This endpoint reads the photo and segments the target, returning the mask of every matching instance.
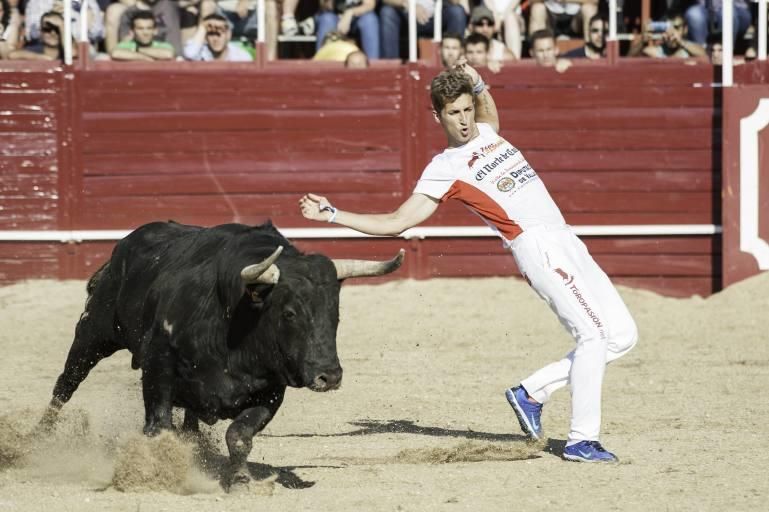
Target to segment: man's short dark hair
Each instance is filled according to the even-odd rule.
[[[212,13],[212,14],[207,15],[202,21],[216,20],[225,23],[231,30],[231,24],[229,20],[224,16],[220,14],[216,13]]]
[[[465,40],[465,46],[472,44],[479,44],[479,43],[483,44],[487,52],[489,50],[490,42],[488,38],[484,35],[479,33],[470,33]]]
[[[153,23],[153,27],[157,25],[155,17],[152,11],[146,10],[140,10],[136,12],[131,16],[131,21],[130,25],[133,30],[136,20],[151,20]]]
[[[464,71],[456,69],[442,71],[432,80],[430,93],[432,105],[434,110],[439,113],[442,111],[446,104],[454,101],[464,94],[473,95],[473,86],[469,77]]]
[[[40,19],[43,20],[41,19],[52,17],[56,17],[63,21],[63,16],[61,13],[54,11],[48,11],[43,14]]]
[[[682,11],[676,8],[672,8],[665,12],[664,19],[667,20],[671,21],[678,18],[684,19],[685,22],[685,17]]]
[[[457,40],[460,44],[461,48],[465,46],[465,42],[463,38],[460,34],[453,32],[446,32],[448,33],[444,33],[442,37],[442,42],[443,40],[452,39]]]
[[[555,36],[552,30],[548,29],[543,29],[535,31],[531,34],[529,40],[529,44],[530,48],[534,48],[536,40],[545,39],[550,39],[555,40]]]
[[[706,41],[706,45],[709,50],[713,45],[718,44],[722,44],[722,32],[712,32],[707,36]]]
[[[587,26],[591,26],[595,21],[599,20],[603,22],[604,24],[608,23],[608,20],[601,14],[594,14],[589,20],[589,25]]]

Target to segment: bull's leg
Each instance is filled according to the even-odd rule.
[[[45,431],[51,429],[57,420],[59,412],[63,405],[70,400],[73,394],[95,365],[101,360],[124,348],[113,341],[103,337],[104,327],[96,324],[102,319],[94,319],[86,313],[78,323],[74,340],[67,357],[63,371],[57,379],[49,405],[39,423],[39,427]]]
[[[172,415],[172,401],[175,376],[175,357],[167,337],[156,334],[150,342],[151,346],[145,351],[142,367],[142,374],[143,396],[145,408],[145,420],[144,433],[149,436],[157,435],[163,430],[173,430]]]
[[[230,470],[225,479],[225,487],[231,490],[235,487],[247,485],[251,479],[247,466],[247,459],[252,449],[252,438],[269,423],[277,411],[283,400],[285,387],[281,387],[270,390],[264,394],[264,399],[259,405],[245,410],[233,421],[226,433],[226,441],[230,456]]]
[[[188,409],[185,409],[183,424],[182,428],[183,432],[193,434],[197,434],[200,432],[199,427],[199,421],[197,415],[196,415]]]

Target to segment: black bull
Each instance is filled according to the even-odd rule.
[[[139,227],[117,244],[109,261],[92,276],[87,285],[88,296],[64,368],[55,385],[51,402],[40,424],[47,429],[54,424],[59,411],[98,362],[123,348],[132,352],[132,368],[141,370],[147,436],[172,428],[172,406],[185,408],[183,430],[197,431],[199,418],[210,425],[220,419],[234,419],[226,433],[231,465],[224,485],[249,481],[246,461],[252,447],[252,437],[266,426],[281,405],[286,387],[307,387],[315,391],[333,390],[341,384],[342,373],[336,350],[340,281],[349,277],[382,275],[397,270],[403,259],[403,250],[391,261],[331,260],[322,255],[303,255],[270,224],[254,227],[234,223],[210,228],[158,222]]]

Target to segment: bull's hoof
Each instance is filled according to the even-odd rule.
[[[236,494],[248,492],[249,491],[252,480],[250,476],[246,470],[240,470],[242,471],[237,471],[231,474],[226,484],[225,489],[228,493]]]
[[[174,431],[173,425],[164,425],[157,423],[145,424],[143,431],[144,435],[150,437],[154,437],[158,435],[164,431]]]

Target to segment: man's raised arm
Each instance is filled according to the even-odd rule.
[[[499,119],[497,109],[494,100],[484,83],[481,92],[475,94],[475,119],[477,123],[484,123],[489,124],[498,134],[499,130]],[[478,72],[467,63],[466,59],[463,58],[458,61],[456,67],[463,70],[470,78],[473,85],[476,89],[480,88],[483,81]]]
[[[325,197],[312,194],[307,194],[299,200],[300,208],[304,217],[313,220],[331,222],[368,234],[386,236],[397,236],[406,230],[419,224],[431,216],[438,207],[438,201],[425,195],[416,193],[412,195],[395,211],[382,214],[360,214],[341,210],[333,207]]]

